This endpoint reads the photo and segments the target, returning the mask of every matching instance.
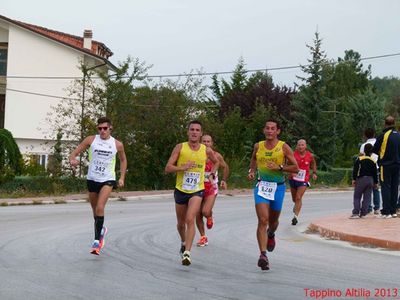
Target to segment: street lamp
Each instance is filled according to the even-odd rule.
[[[103,64],[93,66],[89,68],[84,65],[82,65],[83,78],[82,83],[82,91],[81,112],[81,134],[80,138],[81,142],[84,138],[84,120],[85,100],[86,79],[88,75],[88,71],[90,71],[103,66],[107,65],[107,63],[101,63]],[[80,154],[79,171],[79,177],[83,176],[82,175],[82,174],[83,153]]]

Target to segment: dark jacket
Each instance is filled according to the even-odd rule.
[[[378,182],[378,175],[377,168],[376,164],[371,157],[367,156],[361,156],[356,159],[356,160],[354,164],[353,173],[353,180],[355,180],[358,178],[365,176],[369,176],[373,177],[373,180],[376,185]]]
[[[378,136],[375,143],[373,147],[373,152],[379,156],[378,164],[385,166],[397,164],[400,165],[400,133],[393,128],[395,127],[389,127],[384,129],[382,134]],[[384,144],[384,136],[389,130],[391,131],[388,136],[386,146]],[[382,149],[382,154],[381,152]]]

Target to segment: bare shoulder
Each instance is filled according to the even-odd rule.
[[[283,150],[288,154],[293,154],[293,152],[289,145],[285,142],[284,142],[283,146]]]
[[[83,143],[85,145],[90,146],[93,142],[96,136],[94,135],[92,135],[87,137],[83,140],[82,144]]]
[[[216,151],[214,151],[215,155],[217,158],[217,159],[222,160],[224,160],[223,156],[218,152]]]
[[[124,149],[124,146],[122,142],[116,139],[115,138],[115,142],[117,150],[119,151]]]

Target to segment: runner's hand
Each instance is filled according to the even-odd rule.
[[[220,185],[222,189],[226,190],[227,188],[227,184],[225,180],[221,180],[221,181]]]
[[[317,174],[313,173],[312,177],[314,181],[316,181],[318,177]]]
[[[75,169],[79,164],[79,161],[75,158],[73,159],[71,159],[69,160],[71,167]]]
[[[247,174],[247,178],[249,181],[253,181],[255,178],[255,172],[253,171],[249,171],[248,176]]]
[[[183,171],[187,171],[187,170],[196,166],[196,165],[194,161],[188,161],[186,164],[182,165]]]
[[[123,179],[119,179],[118,182],[118,187],[122,188],[123,186],[124,188],[124,180]]]

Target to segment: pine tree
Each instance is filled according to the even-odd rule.
[[[321,167],[329,168],[334,163],[336,154],[336,111],[334,102],[326,96],[326,83],[329,79],[329,75],[327,67],[330,63],[326,57],[325,52],[321,49],[322,41],[317,31],[312,45],[307,45],[312,58],[308,60],[309,64],[300,68],[305,73],[305,77],[297,77],[302,80],[303,84],[299,86],[299,91],[294,98],[293,104],[294,110],[294,128],[296,137],[306,139],[310,147],[314,152],[319,161]]]

